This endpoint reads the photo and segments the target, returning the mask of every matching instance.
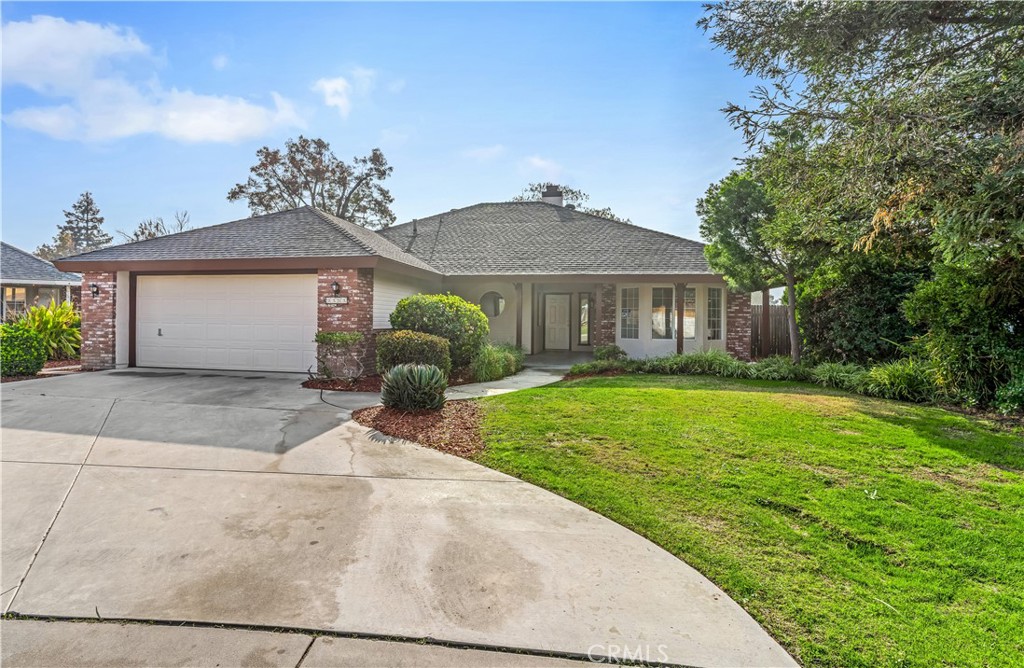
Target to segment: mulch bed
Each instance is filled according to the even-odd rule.
[[[338,378],[326,379],[320,378],[307,380],[302,383],[303,387],[311,389],[351,392],[379,393],[381,389],[381,377],[375,374],[360,377],[354,380]],[[468,384],[474,382],[470,372],[466,371],[454,372],[449,379],[448,386],[454,386]]]
[[[53,360],[47,361],[44,365],[44,369],[53,369],[69,367],[76,367],[81,365],[81,360],[75,359],[69,359],[67,360]]]
[[[484,447],[480,433],[480,407],[475,401],[469,400],[447,401],[441,411],[415,411],[409,412],[382,406],[375,406],[358,410],[353,413],[354,420],[383,434],[415,442],[446,453],[466,458],[470,458]]]

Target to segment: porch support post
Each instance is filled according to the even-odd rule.
[[[516,298],[516,346],[522,348],[523,298],[523,284],[519,282],[514,283],[514,287]]]
[[[678,283],[674,285],[675,291],[675,312],[676,324],[675,328],[676,346],[676,350],[677,354],[684,354],[684,338],[679,328],[682,324],[685,305],[685,295],[687,283]]]

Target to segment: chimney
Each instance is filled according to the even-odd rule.
[[[541,196],[541,201],[561,207],[563,204],[563,194],[559,187],[555,185],[549,184],[546,187]]]

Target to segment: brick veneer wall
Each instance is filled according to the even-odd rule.
[[[595,335],[594,346],[614,344],[616,339],[616,286],[612,284],[600,284],[598,288],[598,325]]]
[[[322,331],[358,331],[364,334],[360,355],[366,373],[374,373],[376,348],[373,326],[373,269],[363,268],[361,269],[319,269],[318,274],[318,329]],[[335,296],[332,285],[335,281],[340,285],[339,296],[347,296],[349,301],[346,305],[330,305],[325,302],[325,298]]]
[[[740,360],[751,361],[751,302],[749,293],[727,290],[726,321],[726,351]]]
[[[81,362],[83,369],[110,369],[115,367],[115,336],[116,272],[84,272],[81,293],[82,336],[81,353]],[[94,283],[99,287],[98,295],[92,296],[90,286]]]

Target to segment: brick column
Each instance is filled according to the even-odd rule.
[[[369,268],[359,269],[318,269],[318,330],[323,331],[359,331],[364,336],[359,355],[364,367],[364,373],[373,374],[375,367],[375,334],[373,330],[373,269]],[[339,305],[326,304],[326,298],[336,296],[332,286],[336,281],[340,287],[337,296],[348,298],[348,303]]]
[[[616,340],[616,311],[617,307],[616,296],[616,286],[612,284],[600,284],[598,288],[598,321],[595,335],[594,346],[614,344]]]
[[[749,293],[727,290],[726,323],[726,351],[736,358],[745,361],[751,361],[751,303]]]
[[[81,361],[83,369],[99,370],[104,369],[111,369],[115,367],[115,317],[117,297],[116,292],[116,272],[84,272],[81,293],[82,336],[81,353]],[[91,291],[91,284],[98,286],[98,294],[94,297]]]

